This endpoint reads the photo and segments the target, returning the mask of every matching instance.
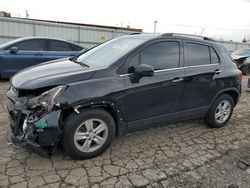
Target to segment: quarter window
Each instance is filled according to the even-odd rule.
[[[219,63],[219,59],[217,54],[214,49],[210,47],[211,63],[214,64],[215,64]]]
[[[72,51],[72,49],[68,43],[54,40],[50,40],[52,41],[49,41],[49,46],[48,51]]]
[[[134,67],[135,68],[139,65],[140,61],[140,54],[139,53],[135,55],[129,60],[129,67]]]
[[[71,49],[72,47],[73,51],[80,51],[84,49],[80,47],[75,45],[71,44]]]
[[[204,65],[210,64],[210,58],[209,47],[204,45],[196,44],[192,43],[188,43],[186,44],[187,56],[187,66],[191,66]]]

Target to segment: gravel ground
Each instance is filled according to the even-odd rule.
[[[228,187],[235,188],[239,187],[250,188],[250,92],[246,89],[247,79],[246,75],[243,79],[243,92],[240,100],[228,125],[219,129],[213,129],[209,128],[201,121],[193,121],[175,124],[149,129],[128,134],[119,137],[115,139],[111,147],[102,155],[96,158],[89,160],[76,161],[72,160],[59,149],[56,152],[51,158],[44,158],[23,149],[12,144],[9,138],[10,134],[7,115],[5,108],[6,100],[4,94],[9,86],[8,81],[0,81],[0,187],[15,187],[19,188],[26,187],[107,187],[218,187]]]

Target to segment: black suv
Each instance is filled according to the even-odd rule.
[[[170,33],[161,35],[143,34],[136,34],[113,39],[87,51],[78,57],[53,61],[29,68],[18,73],[11,80],[11,86],[7,93],[10,124],[13,134],[12,138],[13,142],[42,155],[49,155],[57,145],[61,142],[65,151],[74,158],[83,159],[94,157],[105,151],[109,146],[116,135],[140,128],[152,126],[159,124],[199,118],[203,118],[210,127],[222,127],[228,122],[241,93],[241,73],[231,59],[223,46],[206,37],[194,36]]]

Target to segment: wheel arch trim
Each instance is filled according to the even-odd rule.
[[[113,118],[115,122],[116,126],[116,135],[120,135],[126,133],[127,131],[127,125],[124,121],[124,118],[122,114],[120,109],[116,103],[108,100],[92,100],[94,101],[89,101],[78,103],[77,105],[73,105],[72,108],[74,109],[75,113],[80,113],[81,110],[92,108],[100,108],[108,112]]]
[[[235,107],[238,101],[240,96],[240,92],[235,88],[227,88],[225,89],[224,89],[217,93],[213,99],[212,100],[210,107],[212,106],[212,105],[219,96],[223,94],[227,94],[231,96],[233,98],[234,102],[234,105]],[[235,96],[233,96],[229,93],[233,93],[232,92],[237,95],[236,97],[238,98],[235,98]]]

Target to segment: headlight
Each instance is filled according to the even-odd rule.
[[[48,110],[51,110],[56,103],[57,105],[57,98],[61,96],[63,91],[66,87],[67,86],[59,86],[47,91],[36,97],[28,99],[25,104],[29,108],[35,108],[39,106],[43,106],[44,107]]]

